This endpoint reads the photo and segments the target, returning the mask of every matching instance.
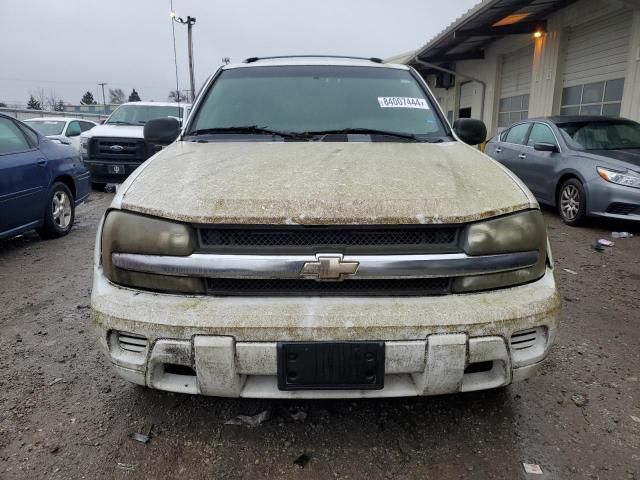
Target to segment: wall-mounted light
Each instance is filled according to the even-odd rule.
[[[533,36],[535,39],[539,39],[542,38],[543,34],[543,32],[539,30],[533,34]]]

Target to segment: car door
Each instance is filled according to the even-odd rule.
[[[79,122],[77,121],[72,121],[68,123],[66,128],[65,135],[69,139],[69,144],[79,151],[80,149],[80,136],[83,131]]]
[[[500,142],[498,148],[496,148],[496,155],[494,158],[504,165],[520,177],[520,169],[522,162],[522,151],[524,147],[530,127],[530,123],[520,123],[512,126],[504,137],[504,141]]]
[[[38,148],[38,135],[29,136],[15,121],[6,117],[0,117],[0,235],[5,234],[29,225],[34,225],[43,218],[45,197],[49,179],[46,160]]]
[[[558,142],[554,134],[549,126],[543,123],[537,122],[533,124],[529,133],[526,146],[522,151],[523,158],[519,168],[522,173],[520,176],[527,179],[525,182],[535,196],[539,199],[547,203],[553,200],[555,193],[555,171],[560,157]],[[537,144],[556,145],[556,151],[540,151],[533,148]]]

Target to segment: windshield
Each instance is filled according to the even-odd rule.
[[[215,129],[229,129],[235,127],[257,127],[275,132],[295,133],[352,131],[366,133],[367,130],[434,137],[447,136],[446,131],[426,93],[409,71],[388,68],[340,66],[272,66],[231,69],[223,71],[207,94],[190,127],[189,134]]]
[[[26,123],[35,130],[39,133],[45,136],[55,135],[59,135],[63,132],[66,122],[64,121],[33,120],[29,120],[24,123]]]
[[[148,121],[154,119],[168,117],[173,117],[178,119],[182,119],[182,108],[175,106],[161,106],[139,105],[123,105],[116,110],[108,119],[105,124],[143,125]]]
[[[640,149],[640,124],[630,121],[608,122],[599,122],[577,122],[557,125],[570,148],[580,150],[606,150],[629,149]]]

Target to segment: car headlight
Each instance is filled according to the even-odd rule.
[[[150,217],[116,210],[112,210],[107,214],[103,227],[101,241],[101,262],[104,272],[108,279],[115,283],[131,287],[164,292],[181,293],[204,293],[205,289],[203,280],[199,278],[150,274],[131,271],[113,266],[112,257],[113,253],[126,253],[175,256],[188,256],[196,249],[196,233],[191,226],[173,221]]]
[[[607,181],[615,184],[637,188],[640,188],[640,176],[637,175],[630,172],[620,172],[601,167],[597,167],[597,170],[600,177]]]
[[[502,288],[531,282],[539,279],[544,275],[547,263],[547,237],[546,228],[542,214],[539,210],[530,210],[525,212],[510,215],[473,224],[467,227],[462,240],[462,247],[467,255],[473,256],[480,255],[491,255],[533,251],[539,252],[537,263],[529,267],[508,272],[462,277],[455,279],[453,285],[453,291],[457,293]]]
[[[81,136],[80,143],[80,147],[81,155],[83,159],[88,159],[88,154],[89,144],[90,138],[82,137]]]

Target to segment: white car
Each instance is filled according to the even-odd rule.
[[[77,118],[65,117],[43,117],[41,118],[34,118],[26,120],[25,123],[42,135],[57,143],[70,145],[74,147],[79,151],[80,149],[80,135],[84,132],[88,131],[99,124],[92,121]]]

